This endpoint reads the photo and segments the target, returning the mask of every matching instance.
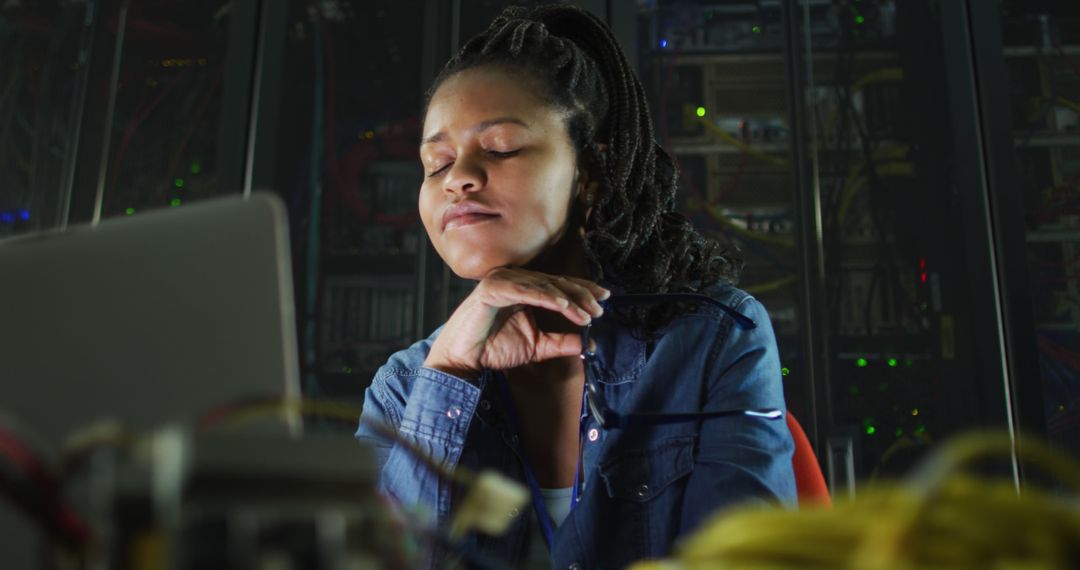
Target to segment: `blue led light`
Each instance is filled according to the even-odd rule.
[[[0,213],[0,222],[7,224],[14,223],[15,217],[12,213],[8,212]]]
[[[24,209],[20,209],[18,212],[18,216],[21,220],[26,221],[30,219],[30,213],[29,211]]]
[[[666,39],[662,39],[660,42],[660,47],[662,48],[666,48],[668,44],[668,42]]]

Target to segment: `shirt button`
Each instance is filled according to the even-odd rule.
[[[649,491],[649,487],[645,484],[641,484],[636,488],[636,492],[639,497],[643,497],[647,495]]]
[[[449,409],[446,413],[447,417],[451,419],[456,419],[462,415],[462,411],[460,407],[456,407]]]
[[[581,564],[577,562],[574,562],[570,564],[569,563],[568,570],[581,570],[582,566]]]
[[[509,518],[515,518],[520,514],[520,510],[518,508],[514,508],[509,514]]]
[[[594,442],[598,440],[599,436],[599,429],[593,428],[588,431],[588,438],[590,442]]]
[[[491,405],[489,401],[487,400],[483,400],[480,402],[480,406],[482,410],[487,411],[491,409]]]

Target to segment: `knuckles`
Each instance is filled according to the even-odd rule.
[[[502,267],[493,269],[480,280],[475,291],[481,294],[489,294],[493,292],[506,291],[506,287],[519,291],[536,290],[565,292],[578,297],[591,296],[600,296],[600,286],[588,280],[568,277],[563,275],[550,275],[513,267]]]

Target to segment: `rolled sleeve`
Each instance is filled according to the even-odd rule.
[[[445,469],[453,472],[459,461],[469,427],[480,397],[480,388],[462,379],[428,368],[380,371],[367,391],[356,438],[374,446],[380,470],[380,490],[404,507],[416,509],[437,505],[436,517],[441,521],[448,515],[450,504],[449,483],[406,448],[378,434],[372,427],[371,423],[380,422],[394,429],[420,452]]]
[[[480,397],[480,388],[464,380],[430,368],[423,368],[418,371],[417,378],[400,426],[401,434],[420,439],[427,439],[435,443],[459,449],[464,445],[468,428]]]

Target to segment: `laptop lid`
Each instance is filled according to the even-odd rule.
[[[256,194],[249,198],[229,197],[87,225],[69,227],[64,231],[0,240],[0,407],[56,447],[76,429],[101,418],[113,418],[134,429],[156,427],[170,421],[190,421],[214,406],[254,395],[300,395],[287,216],[283,203],[271,194]]]

